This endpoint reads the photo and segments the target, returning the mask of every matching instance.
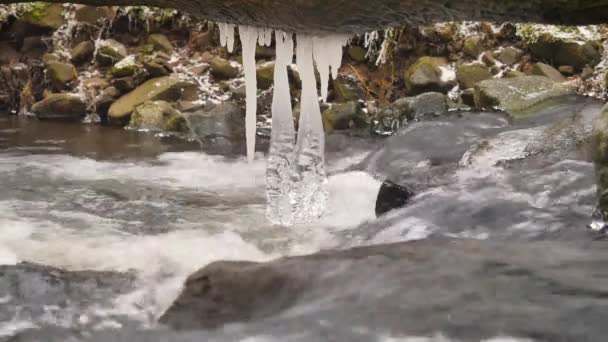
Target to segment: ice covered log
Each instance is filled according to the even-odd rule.
[[[595,24],[608,22],[608,0],[438,0],[242,0],[79,0],[67,1],[49,0],[53,2],[70,2],[94,5],[141,5],[174,8],[211,20],[239,25],[261,26],[291,32],[300,32],[315,33],[323,31],[336,32],[362,32],[406,23],[421,24],[436,22],[470,20],[476,21],[517,22],[531,22],[572,25],[577,24]],[[0,3],[24,2],[0,0]]]

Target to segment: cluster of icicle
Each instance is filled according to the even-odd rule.
[[[274,73],[274,89],[272,105],[272,134],[266,176],[266,184],[268,201],[267,216],[271,222],[287,226],[307,223],[318,219],[323,213],[327,201],[326,176],[324,165],[324,151],[325,139],[319,104],[319,98],[315,73],[315,64],[320,76],[322,100],[326,102],[330,74],[336,79],[342,60],[342,47],[348,43],[349,36],[333,34],[324,36],[314,36],[306,34],[297,34],[296,61],[302,83],[302,87],[297,137],[294,126],[287,68],[293,61],[294,42],[292,34],[275,30],[276,59]],[[238,26],[243,53],[243,63],[246,87],[246,126],[247,156],[249,161],[254,160],[256,125],[257,91],[255,51],[257,43],[268,46],[272,43],[272,30],[247,26]],[[234,26],[229,24],[219,24],[221,43],[232,52],[234,45]]]

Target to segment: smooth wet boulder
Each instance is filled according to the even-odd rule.
[[[565,82],[566,79],[558,70],[547,64],[541,63],[537,63],[532,66],[531,73],[534,75],[543,76],[547,77],[556,82]]]
[[[149,101],[136,107],[131,116],[130,127],[140,129],[163,131],[184,132],[188,131],[187,123],[183,115],[170,104],[165,101]]]
[[[210,110],[200,110],[193,113],[185,113],[189,127],[193,135],[200,141],[204,143],[211,143],[220,146],[227,146],[231,151],[234,146],[241,146],[245,135],[243,123],[245,112],[237,103],[230,101],[221,104]]]
[[[465,39],[464,43],[463,48],[464,53],[468,55],[469,57],[476,58],[483,52],[484,48],[484,44],[483,37],[479,35],[475,35],[477,36],[472,36]]]
[[[57,61],[53,61],[46,64],[47,72],[47,76],[56,88],[61,89],[68,88],[68,83],[74,81],[77,77],[77,73],[75,67],[71,64]]]
[[[90,40],[86,40],[77,44],[77,45],[72,48],[71,53],[71,61],[76,64],[80,64],[91,61],[93,59],[95,51],[95,46],[94,42]]]
[[[36,116],[38,118],[42,120],[51,119],[79,119],[85,116],[86,110],[86,105],[83,98],[80,96],[72,94],[50,94],[42,100],[36,103],[32,107],[32,111]]]
[[[481,63],[472,63],[468,64],[463,64],[457,65],[456,70],[456,78],[461,89],[467,89],[472,88],[479,82],[484,80],[491,79],[493,76],[489,68]]]
[[[128,54],[127,49],[123,44],[113,39],[107,39],[97,43],[97,52],[95,57],[97,62],[101,65],[105,66],[109,66],[125,58]]]
[[[74,19],[80,23],[84,23],[92,25],[96,25],[105,20],[110,20],[116,16],[116,7],[101,6],[76,5],[74,12]]]
[[[352,102],[340,103],[334,104],[322,113],[323,122],[326,130],[342,130],[356,128],[362,128],[367,126],[367,115],[366,115],[358,102],[350,101]]]
[[[170,101],[176,101],[183,97],[188,93],[196,92],[196,85],[189,81],[181,79],[176,76],[165,76],[148,80],[132,91],[123,96],[113,103],[109,109],[108,114],[110,118],[119,119],[128,117],[136,107],[147,101],[154,101],[159,100]]]
[[[19,15],[19,18],[26,23],[36,26],[53,30],[57,30],[66,23],[63,13],[63,5],[58,3],[35,2],[25,7],[25,11]]]
[[[436,92],[446,92],[454,86],[455,82],[454,77],[448,68],[448,62],[445,58],[437,57],[420,57],[405,73],[404,78],[407,91],[413,94],[418,94],[431,91]]]
[[[238,65],[228,60],[218,57],[212,57],[209,62],[211,73],[215,79],[219,80],[223,80],[232,79],[238,77],[240,73],[240,69]]]
[[[150,34],[148,37],[147,42],[153,46],[156,51],[161,51],[169,54],[172,53],[172,52],[174,48],[172,43],[171,42],[165,35],[156,33],[157,34]]]
[[[376,201],[375,211],[377,218],[393,210],[405,207],[411,200],[414,195],[414,192],[406,187],[395,183],[389,180],[385,180],[381,186]]]
[[[544,76],[526,76],[510,78],[485,80],[477,84],[475,88],[475,103],[477,108],[499,108],[507,112],[512,116],[516,118],[525,117],[530,110],[546,101],[575,93],[575,88],[564,84],[558,83]]]

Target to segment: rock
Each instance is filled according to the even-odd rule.
[[[470,56],[471,57],[476,58],[483,52],[484,48],[483,37],[478,35],[479,36],[472,36],[465,39],[463,49],[464,53]]]
[[[274,72],[275,62],[265,62],[267,63],[258,64],[257,67],[256,74],[257,80],[257,84],[258,88],[264,90],[268,89],[272,87],[274,82]]]
[[[173,50],[173,46],[172,44],[166,36],[162,34],[150,34],[148,37],[147,42],[153,46],[155,50],[160,51],[171,54]]]
[[[38,58],[44,54],[48,50],[48,46],[44,41],[42,36],[31,36],[29,37],[25,37],[23,41],[23,45],[21,47],[21,53],[31,58]]]
[[[191,44],[193,49],[201,52],[207,50],[212,44],[211,34],[210,31],[206,31],[208,32],[198,32],[192,35]]]
[[[588,79],[592,77],[593,77],[594,73],[594,69],[588,66],[587,66],[583,68],[581,72],[581,77],[584,79]]]
[[[565,82],[566,78],[557,70],[551,66],[543,63],[537,63],[533,65],[531,71],[532,75],[544,76],[549,78],[556,82]]]
[[[53,30],[57,30],[66,23],[63,14],[63,5],[59,3],[34,2],[30,7],[26,7],[26,11],[20,15],[20,19],[25,22],[32,25]]]
[[[113,39],[108,39],[99,42],[97,48],[96,61],[101,65],[105,66],[109,66],[122,60],[127,56],[127,50],[125,46],[117,41]]]
[[[356,101],[360,99],[364,99],[365,94],[361,88],[351,79],[343,75],[339,75],[336,79],[331,79],[332,90],[333,98],[335,102],[342,102]],[[299,78],[299,75],[296,75],[293,79]]]
[[[47,76],[51,81],[55,87],[59,89],[63,89],[68,88],[68,83],[76,79],[77,77],[77,73],[75,68],[72,64],[55,61],[47,63]]]
[[[523,77],[485,80],[477,84],[475,88],[475,103],[477,108],[488,108],[497,107],[504,110],[514,117],[518,118],[527,116],[528,112],[547,100],[573,94],[575,93],[575,89],[570,86],[555,82],[547,77],[539,76],[525,76]]]
[[[133,76],[142,72],[142,66],[138,64],[135,58],[135,55],[129,55],[114,65],[111,69],[111,73],[112,77],[117,78],[121,78],[131,76]]]
[[[19,52],[8,43],[6,42],[0,42],[0,65],[6,65],[20,61],[19,60],[20,56]]]
[[[182,112],[193,112],[198,111],[204,109],[205,105],[205,103],[201,101],[178,101],[177,104],[177,109]]]
[[[559,66],[558,71],[562,74],[568,76],[573,76],[576,72],[575,68],[573,66],[567,65],[561,65],[563,66]]]
[[[403,186],[397,184],[386,179],[381,186],[378,195],[377,195],[375,211],[377,218],[393,210],[402,208],[406,206],[414,195],[413,191]]]
[[[353,45],[348,48],[348,52],[347,52],[350,58],[354,61],[360,63],[364,63],[366,60],[367,51],[365,48],[358,46]]]
[[[42,61],[46,66],[49,62],[56,61],[60,61],[60,57],[57,54],[53,53],[47,53],[42,56]]]
[[[86,109],[86,105],[83,99],[79,96],[71,94],[50,94],[45,98],[32,106],[32,111],[38,119],[79,119],[85,116]]]
[[[211,72],[215,79],[222,80],[232,79],[238,77],[240,73],[240,68],[232,63],[228,60],[218,57],[212,57],[209,61]]]
[[[183,93],[196,88],[194,84],[188,81],[182,80],[175,76],[166,76],[164,77],[150,79],[129,93],[123,96],[113,103],[108,112],[109,117],[117,119],[126,117],[131,114],[136,107],[147,101],[154,101],[158,100],[171,101],[176,101],[182,98]]]
[[[357,102],[352,101],[345,103],[335,104],[322,113],[323,122],[326,130],[342,130],[354,128],[362,128],[367,126],[367,117]]]
[[[480,63],[473,63],[469,64],[463,64],[457,65],[456,70],[456,78],[462,90],[472,88],[479,82],[493,77],[492,73],[491,73],[489,68],[484,65]]]
[[[184,116],[167,102],[165,101],[148,101],[136,107],[131,116],[130,125],[132,128],[141,129],[167,131],[184,132],[188,132],[188,127]]]
[[[440,40],[444,42],[451,42],[455,40],[457,34],[461,24],[455,23],[439,23],[434,25],[435,32]]]
[[[203,110],[192,113],[185,114],[191,131],[200,141],[231,145],[236,142],[241,143],[245,138],[243,120],[245,113],[243,109],[238,106],[235,102],[225,102],[208,111]]]
[[[379,135],[389,135],[393,134],[400,128],[404,126],[409,122],[417,119],[424,115],[440,115],[448,111],[446,97],[443,93],[429,92],[413,97],[407,97],[399,99],[377,114],[372,122],[372,132]]]
[[[526,74],[520,71],[512,70],[510,71],[508,71],[505,75],[506,78],[511,78],[527,76]]]
[[[125,76],[127,77],[116,78],[112,80],[112,86],[119,90],[122,93],[126,93],[131,91],[141,84],[140,80],[134,76]]]
[[[210,67],[208,63],[199,63],[188,68],[188,72],[195,75],[202,75],[209,70]]]
[[[602,215],[602,219],[606,220],[608,217],[608,104],[602,110],[600,118],[594,125],[591,142],[591,155],[594,163],[596,174],[597,188],[598,208]]]
[[[116,15],[116,10],[114,7],[104,6],[98,6],[76,5],[74,12],[74,17],[76,21],[92,25],[95,25],[102,21],[106,19],[113,19]]]
[[[168,75],[173,72],[168,63],[164,59],[158,58],[146,58],[143,63],[143,67],[148,73],[152,77],[159,77]]]
[[[496,60],[494,56],[491,51],[487,51],[483,53],[481,57],[481,60],[486,66],[491,67],[495,66],[497,61]]]
[[[405,73],[404,79],[406,87],[409,93],[418,94],[431,91],[436,92],[446,92],[453,87],[455,83],[455,79],[448,68],[447,60],[445,58],[435,57],[420,57]]]
[[[472,89],[466,89],[462,91],[461,95],[462,103],[470,107],[474,107],[475,105],[474,97],[475,93],[475,90],[471,88]]]
[[[87,40],[77,44],[77,45],[72,48],[71,53],[71,61],[76,64],[80,64],[88,62],[92,60],[95,52],[95,43],[89,40]]]
[[[524,53],[523,51],[514,47],[510,46],[504,48],[499,51],[496,58],[502,63],[509,66],[512,66],[518,63],[521,59]]]
[[[256,51],[255,56],[256,54],[256,60],[274,60],[275,58],[275,48],[267,46],[263,46],[257,45],[256,47]]]
[[[95,109],[101,120],[101,123],[105,124],[108,123],[108,112],[109,108],[114,101],[120,96],[120,92],[115,86],[111,86],[106,88],[93,100],[93,104]]]

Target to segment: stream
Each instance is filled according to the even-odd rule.
[[[0,341],[412,341],[605,341],[608,334],[608,242],[586,228],[596,201],[594,173],[585,146],[593,120],[598,116],[603,103],[589,98],[568,97],[539,109],[527,120],[512,124],[503,113],[452,112],[409,125],[390,138],[374,138],[363,132],[333,133],[326,137],[329,201],[325,216],[317,223],[286,228],[266,221],[264,141],[260,141],[255,162],[248,164],[244,155],[220,154],[214,147],[150,133],[74,123],[52,123],[16,117],[0,116]],[[239,280],[213,290],[229,303],[200,303],[211,312],[202,325],[186,312],[161,319],[175,330],[157,322],[179,295],[186,277],[215,261],[212,272]],[[374,209],[380,184],[386,178],[414,189],[416,195],[408,206],[376,219]],[[263,262],[244,265],[222,261]],[[271,290],[259,284],[269,278]]]

